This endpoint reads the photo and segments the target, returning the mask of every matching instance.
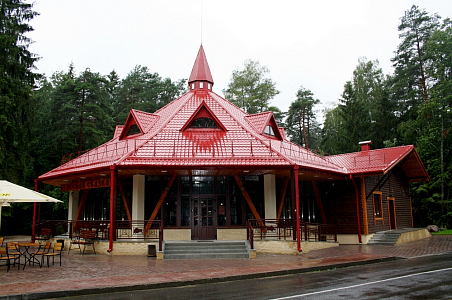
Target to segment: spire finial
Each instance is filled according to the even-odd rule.
[[[206,89],[210,90],[214,83],[206,57],[202,44],[201,45],[197,56],[188,82],[190,86],[190,90],[197,88]]]

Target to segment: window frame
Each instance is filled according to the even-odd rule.
[[[375,226],[377,222],[377,221],[381,221],[384,226],[383,202],[383,198],[382,194],[384,194],[380,191],[374,191],[372,195],[373,208],[374,224]],[[379,198],[380,199],[377,199],[379,211],[378,217],[377,215],[376,198]],[[377,197],[376,196],[376,195],[380,195]]]
[[[202,129],[207,130],[205,129],[211,130],[215,130],[219,129],[217,122],[211,118],[207,117],[199,117],[195,119],[194,119],[191,121],[189,127],[186,129],[191,130],[197,130]],[[205,121],[209,120],[213,122],[212,123],[216,126],[214,127],[192,127],[196,120],[202,121],[204,125],[207,125],[209,123]]]
[[[137,123],[130,125],[127,129],[127,131],[124,136],[124,138],[128,138],[143,134],[141,130],[138,125],[139,124],[135,124]],[[134,130],[135,128],[138,129],[138,132],[131,132],[131,128],[132,129]]]

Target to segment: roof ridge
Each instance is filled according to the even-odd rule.
[[[409,148],[414,148],[414,145],[404,145],[400,146],[386,148],[383,148],[373,149],[365,151],[358,151],[346,153],[337,154],[333,155],[325,156],[328,157],[335,157],[347,155],[351,155],[361,153],[371,152],[388,150],[389,149],[395,149],[408,147]]]

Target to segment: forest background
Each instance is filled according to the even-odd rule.
[[[394,68],[393,74],[384,74],[377,60],[368,60],[364,57],[359,58],[351,80],[344,83],[344,89],[338,106],[323,111],[324,124],[319,124],[315,107],[321,102],[310,90],[301,85],[287,112],[270,105],[270,101],[279,93],[267,67],[261,65],[258,60],[246,60],[243,69],[234,70],[227,88],[222,91],[226,98],[250,114],[272,110],[291,141],[321,155],[336,154],[358,151],[360,141],[373,140],[373,149],[414,144],[431,178],[429,182],[411,184],[411,194],[415,226],[437,225],[450,228],[452,224],[451,188],[452,184],[451,131],[452,121],[452,21],[413,6],[401,17],[398,29],[400,42],[391,61]],[[62,164],[69,154],[78,155],[111,139],[116,125],[124,123],[131,108],[152,113],[187,91],[186,79],[173,80],[163,77],[146,67],[138,65],[122,80],[114,70],[109,74],[101,74],[88,68],[81,72],[76,72],[75,66],[71,64],[67,71],[56,72],[49,78],[35,72],[34,66],[40,55],[30,53],[28,47],[32,41],[26,35],[33,30],[28,21],[38,16],[32,5],[19,0],[2,0],[0,7],[0,178],[34,189],[34,178]],[[2,209],[2,224],[0,234],[30,234],[33,204],[18,203]],[[67,219],[68,196],[56,187],[44,185],[42,191],[65,202],[57,204],[47,204],[41,211],[41,219]]]

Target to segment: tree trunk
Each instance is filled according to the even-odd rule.
[[[418,56],[419,60],[421,76],[421,80],[425,104],[426,106],[428,102],[427,90],[426,89],[425,78],[422,61],[420,47],[419,36],[417,30],[416,31],[416,43]]]

